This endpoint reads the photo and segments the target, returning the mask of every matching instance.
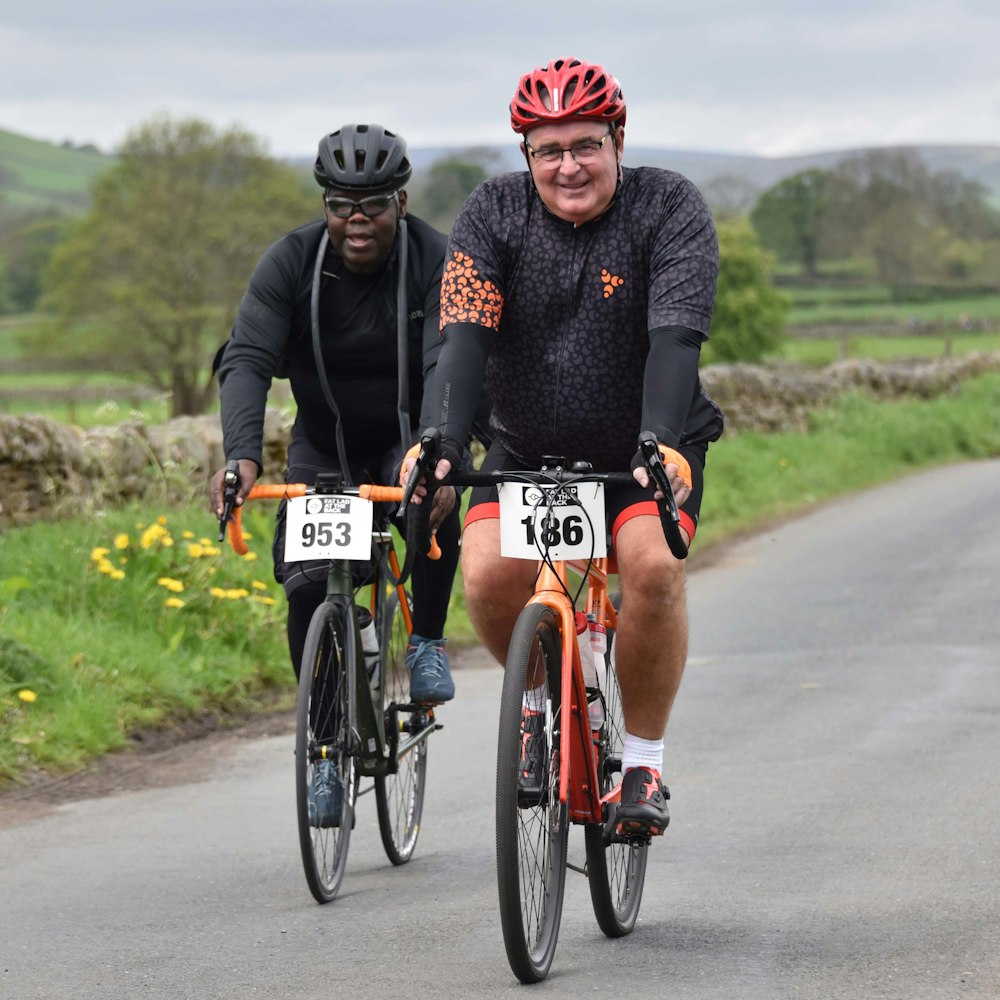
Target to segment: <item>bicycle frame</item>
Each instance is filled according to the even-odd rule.
[[[603,823],[603,803],[597,770],[598,760],[587,709],[587,698],[575,628],[575,609],[569,597],[569,571],[574,572],[588,581],[586,610],[611,629],[617,624],[617,614],[607,594],[608,558],[602,557],[590,561],[578,560],[542,563],[533,593],[527,604],[542,603],[559,616],[562,647],[561,700],[564,721],[560,728],[560,758],[569,762],[569,767],[560,769],[559,801],[567,805],[570,821],[576,823]]]
[[[355,591],[351,573],[352,560],[331,559],[327,579],[326,600],[341,605],[345,611],[348,639],[355,647],[355,656],[346,661],[353,666],[353,677],[349,678],[348,712],[349,726],[356,744],[348,749],[355,759],[359,775],[377,777],[395,773],[399,746],[395,712],[389,726],[379,719],[366,671],[356,669],[364,660],[356,615]],[[380,620],[387,597],[381,559],[385,555],[395,583],[395,588],[408,633],[412,632],[412,619],[391,532],[375,527],[372,533],[373,548],[379,549],[374,580],[370,588],[369,610],[376,621]],[[283,499],[305,495],[311,489],[303,483],[254,485],[246,499],[268,498]],[[402,494],[401,488],[366,485],[350,488],[352,493],[373,501],[398,501]],[[229,537],[232,548],[240,555],[248,551],[242,535],[242,507],[235,507],[229,525]],[[427,738],[435,727],[433,712],[428,712],[429,723],[403,745],[404,750]]]

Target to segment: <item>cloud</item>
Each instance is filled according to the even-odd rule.
[[[552,57],[571,54],[602,62],[620,78],[629,104],[629,141],[639,146],[773,154],[890,143],[995,143],[1000,132],[1000,86],[995,69],[1000,10],[993,0],[953,0],[947,5],[919,0],[844,0],[836,4],[814,0],[707,0],[699,5],[643,0],[617,5],[591,0],[523,6],[433,0],[333,4],[325,0],[289,0],[280,4],[223,0],[97,0],[90,4],[42,0],[13,6],[0,14],[0,127],[56,141],[93,142],[108,150],[153,113],[201,117],[220,127],[238,124],[265,139],[275,156],[310,156],[320,135],[349,120],[378,120],[401,131],[413,146],[512,143],[506,109],[519,74]]]

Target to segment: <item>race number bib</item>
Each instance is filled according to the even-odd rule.
[[[319,559],[341,558],[355,560],[369,560],[371,553],[373,518],[373,503],[357,497],[309,495],[289,499],[286,508],[285,560],[291,562]]]
[[[543,486],[508,483],[499,484],[501,545],[501,555],[515,558],[538,559],[543,551],[554,560],[588,559],[607,555],[604,491],[602,483],[587,482],[570,485]]]

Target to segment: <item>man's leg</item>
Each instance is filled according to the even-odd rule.
[[[622,755],[622,787],[616,819],[617,831],[624,836],[645,837],[662,834],[668,825],[667,792],[662,783],[663,736],[687,658],[687,620],[684,563],[672,557],[666,545],[658,517],[643,515],[624,522],[615,541],[622,595],[622,609],[615,636],[615,658],[626,730]]]
[[[504,558],[500,557],[500,530],[498,518],[485,518],[467,523],[462,540],[462,572],[468,612],[472,623],[482,642],[501,665],[505,664],[509,642],[517,618],[531,594],[537,567],[531,560]]]
[[[615,637],[615,663],[622,695],[622,704],[626,731],[648,741],[662,739],[687,658],[688,635],[684,563],[673,556],[667,547],[658,517],[640,516],[626,521],[620,528],[615,542],[622,596],[622,606]]]

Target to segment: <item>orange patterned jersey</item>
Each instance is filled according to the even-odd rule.
[[[492,427],[497,440],[512,453],[534,464],[545,454],[587,457],[599,469],[626,469],[634,452],[642,418],[645,365],[650,352],[650,331],[675,326],[707,335],[711,321],[718,267],[716,234],[709,211],[695,185],[674,172],[650,168],[625,169],[618,196],[603,217],[577,227],[550,214],[541,203],[527,173],[513,173],[487,180],[469,198],[451,230],[441,291],[441,325],[458,347],[467,323],[492,332],[485,384],[493,400]],[[679,405],[683,441],[713,441],[721,432],[721,414],[697,383]]]

